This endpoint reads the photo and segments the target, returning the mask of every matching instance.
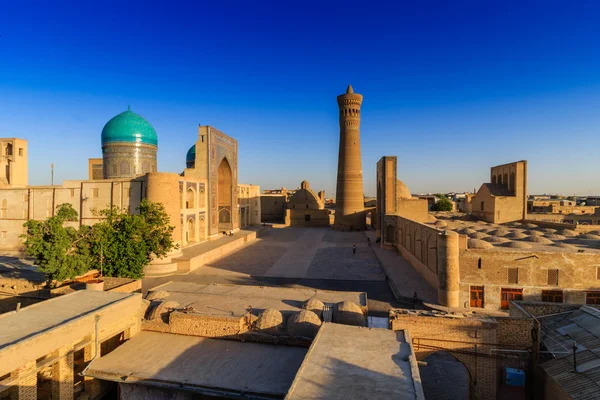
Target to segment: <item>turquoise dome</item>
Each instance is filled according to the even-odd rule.
[[[158,146],[157,133],[146,119],[128,109],[128,110],[117,115],[107,122],[102,131],[101,140],[103,145],[107,143],[118,142],[139,143]]]
[[[195,164],[196,152],[196,145],[194,144],[188,151],[186,155],[186,167],[189,168],[194,168]]]

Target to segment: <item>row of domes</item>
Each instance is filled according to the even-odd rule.
[[[138,114],[132,111],[129,107],[128,110],[117,115],[108,121],[102,129],[101,140],[102,145],[118,142],[147,144],[146,145],[158,146],[158,139],[156,131],[148,121]],[[194,144],[188,151],[186,155],[186,163],[188,167],[195,162],[196,149]]]

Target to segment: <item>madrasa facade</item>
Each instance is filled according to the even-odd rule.
[[[185,167],[182,173],[157,172],[158,135],[151,124],[141,116],[129,109],[108,120],[101,133],[102,158],[92,158],[88,160],[89,180],[66,180],[60,185],[28,186],[28,144],[26,140],[15,138],[0,138],[1,157],[0,176],[0,253],[18,253],[23,245],[20,236],[26,231],[23,225],[28,219],[43,220],[54,215],[59,204],[70,203],[79,215],[75,226],[90,225],[100,221],[97,211],[114,205],[134,214],[141,201],[145,199],[163,204],[175,229],[172,236],[181,248],[150,266],[160,273],[174,272],[177,268],[175,260],[186,247],[219,237],[225,232],[235,232],[244,227],[260,224],[260,186],[238,183],[238,141],[211,126],[199,126],[197,140],[186,154]]]

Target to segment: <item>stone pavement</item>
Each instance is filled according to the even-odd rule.
[[[274,277],[299,278],[305,277],[322,240],[325,230],[309,231],[307,230],[276,262],[267,270],[264,276]]]
[[[437,304],[437,289],[432,287],[396,250],[389,250],[381,248],[376,242],[376,232],[372,230],[364,232],[372,241],[372,248],[385,272],[391,288],[395,295],[399,298],[412,299],[415,291],[419,299],[429,303]]]
[[[288,228],[268,228],[262,232],[256,240],[223,257],[185,275],[175,275],[159,278],[144,278],[143,291],[169,281],[182,281],[200,283],[277,286],[288,287],[307,287],[324,290],[361,291],[366,292],[369,300],[370,315],[387,316],[388,309],[397,307],[412,308],[412,296],[410,302],[399,302],[389,288],[385,275],[373,251],[374,247],[368,247],[363,232],[337,232],[329,228]],[[351,253],[353,244],[358,248],[356,254]]]

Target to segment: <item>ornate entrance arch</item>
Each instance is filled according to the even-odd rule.
[[[232,206],[233,208],[232,199],[232,170],[227,158],[223,158],[218,167],[218,180],[217,197],[218,211],[219,231],[226,231],[233,229],[232,218]]]

